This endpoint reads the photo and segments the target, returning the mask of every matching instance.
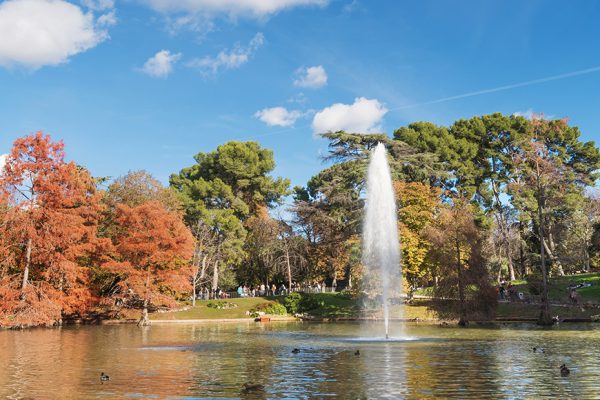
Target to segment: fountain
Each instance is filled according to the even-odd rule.
[[[400,252],[398,234],[396,206],[390,171],[387,159],[387,153],[383,144],[379,143],[372,152],[369,164],[367,178],[367,193],[363,231],[363,264],[366,268],[365,290],[371,295],[380,296],[383,309],[385,332],[386,339],[389,339],[389,330],[390,298],[400,295],[401,289],[400,266]]]

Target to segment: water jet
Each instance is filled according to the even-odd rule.
[[[371,154],[367,175],[367,193],[363,226],[363,247],[362,260],[366,270],[365,288],[368,295],[381,299],[384,320],[385,338],[389,340],[390,299],[401,295],[400,248],[398,233],[396,204],[391,175],[385,147],[382,143],[378,143]]]

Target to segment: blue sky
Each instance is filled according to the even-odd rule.
[[[318,158],[326,151],[326,142],[314,136],[314,130],[345,128],[392,133],[396,128],[421,119],[447,125],[456,119],[494,112],[511,113],[532,111],[555,117],[569,117],[572,124],[581,127],[584,139],[600,141],[600,69],[514,88],[465,97],[459,95],[600,67],[600,2],[522,1],[270,0],[80,0],[10,0],[0,2],[0,154],[8,152],[15,138],[39,130],[65,141],[68,157],[89,168],[94,175],[115,177],[136,169],[145,169],[166,183],[169,175],[192,163],[194,153],[212,150],[228,140],[255,140],[274,151],[277,163],[275,174],[291,178],[294,185],[302,185],[323,166]],[[460,98],[435,102],[455,95]]]

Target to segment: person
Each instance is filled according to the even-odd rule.
[[[316,287],[316,291],[317,293],[321,292],[321,286],[319,282],[317,280]]]
[[[501,284],[499,288],[500,299],[503,300],[505,300],[506,296],[505,295],[505,288],[503,284]]]
[[[264,296],[265,294],[265,286],[266,285],[262,284],[260,286],[260,293],[259,291],[260,296]]]
[[[271,294],[273,297],[276,293],[277,288],[276,287],[274,283],[271,286]]]
[[[237,290],[237,293],[239,297],[244,297],[244,294],[243,287],[240,285]]]
[[[284,284],[282,283],[279,289],[279,294],[281,295],[285,295],[286,293],[286,288]]]
[[[337,282],[335,278],[332,283],[332,291],[335,292],[336,292],[337,284]]]

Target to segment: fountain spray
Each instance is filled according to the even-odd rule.
[[[397,216],[395,199],[390,171],[387,159],[387,153],[384,145],[380,142],[372,152],[368,169],[367,180],[367,193],[363,232],[363,263],[366,267],[368,272],[367,277],[368,282],[367,287],[378,295],[381,293],[381,299],[383,307],[385,334],[386,339],[389,339],[389,298],[395,294],[399,295],[401,290],[400,269],[400,250],[398,236]]]

